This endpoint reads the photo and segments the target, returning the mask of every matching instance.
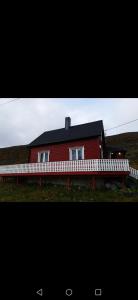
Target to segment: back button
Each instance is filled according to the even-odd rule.
[[[41,296],[43,296],[43,289],[42,288],[36,291],[37,296],[38,295]]]

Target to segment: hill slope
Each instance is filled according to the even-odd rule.
[[[106,139],[106,144],[112,146],[110,145],[114,146],[117,145],[125,147],[127,149],[126,158],[129,159],[130,163],[130,165],[138,169],[138,132],[128,132],[130,133],[125,133],[112,136],[107,136]]]
[[[29,149],[26,147],[28,146],[12,146],[14,147],[0,148],[0,165],[9,164],[28,163]]]
[[[131,166],[132,166],[138,169],[138,132],[131,132],[129,133],[125,133],[112,136],[107,136],[106,139],[106,144],[109,146],[114,146],[116,145],[125,147],[127,150],[126,156],[130,161]],[[5,148],[0,148],[0,165],[7,164],[26,163],[28,162],[29,150],[25,144],[25,146],[21,145],[23,146],[17,146]]]

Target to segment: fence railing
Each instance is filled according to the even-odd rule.
[[[130,174],[129,175],[134,178],[137,179],[138,179],[138,170],[134,169],[135,168],[130,167]]]
[[[130,170],[129,163],[130,162],[126,159],[87,159],[89,160],[68,161],[57,161],[55,162],[37,163],[17,164],[13,165],[1,165],[0,168],[0,175],[5,174],[10,174],[14,173],[18,174],[27,173],[50,173],[54,172],[58,173],[63,172],[61,173],[68,172],[88,172],[99,171],[97,172],[104,171],[114,172],[119,171],[126,171],[126,172]]]

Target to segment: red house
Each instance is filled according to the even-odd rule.
[[[103,122],[99,121],[75,126],[71,126],[71,121],[70,117],[65,117],[65,128],[45,132],[36,139],[30,144],[30,153],[29,162],[32,163],[42,162],[63,161],[77,160],[92,159],[98,159],[103,158],[104,144],[104,135]]]
[[[42,162],[65,161],[80,160],[95,159],[114,158],[118,158],[120,159],[125,157],[126,150],[119,147],[106,147],[105,142],[103,123],[100,119],[100,121],[92,122],[80,125],[75,126],[71,126],[71,118],[66,116],[65,121],[65,128],[45,132],[36,139],[29,145],[30,151],[29,162],[32,163]]]
[[[65,121],[65,127],[61,129],[52,130],[52,131],[45,132],[36,139],[29,145],[30,149],[29,163],[40,163],[55,162],[57,167],[57,172],[50,172],[46,175],[58,175],[73,175],[75,176],[80,175],[84,175],[109,176],[117,176],[123,175],[122,179],[124,180],[124,176],[127,176],[129,172],[128,161],[124,159],[126,150],[119,147],[106,147],[104,133],[104,129],[102,120],[98,121],[75,126],[71,126],[71,118],[66,116]],[[94,176],[92,178],[92,184],[94,188],[96,184],[96,177]],[[121,161],[110,161],[106,159],[118,159]],[[91,170],[93,166],[93,172]],[[120,166],[120,172],[118,170]],[[70,180],[74,178],[70,178]],[[68,179],[69,182],[69,176]]]
[[[65,117],[65,127],[63,128],[50,131],[46,131],[28,145],[30,150],[27,164],[23,164],[8,166],[0,166],[0,176],[37,176],[41,185],[42,180],[57,182],[65,181],[69,185],[74,182],[78,182],[80,184],[85,184],[89,182],[93,188],[104,183],[107,178],[120,178],[123,185],[125,178],[130,172],[129,163],[125,156],[126,150],[119,147],[107,147],[105,142],[104,129],[102,120],[75,126],[71,126],[71,117]]]

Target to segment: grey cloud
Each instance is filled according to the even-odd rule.
[[[28,144],[29,143],[38,136],[45,131],[64,127],[64,120],[65,116],[71,116],[72,120],[72,125],[82,124],[80,123],[90,122],[101,119],[103,120],[105,129],[112,127],[125,122],[138,118],[138,99],[87,99],[83,100],[75,99],[21,99],[18,101],[12,102],[6,105],[0,105],[0,147],[4,147],[14,145]],[[136,122],[127,127],[121,127],[117,130],[109,131],[108,135],[114,134],[127,131],[138,131],[138,122]],[[0,99],[0,104],[10,100],[8,99]]]

